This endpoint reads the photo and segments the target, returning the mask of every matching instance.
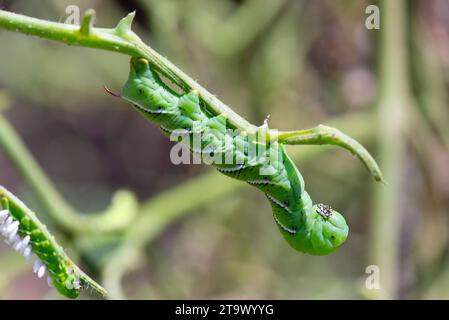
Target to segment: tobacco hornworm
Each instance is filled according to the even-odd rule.
[[[220,172],[230,177],[247,182],[264,192],[272,207],[274,219],[280,231],[288,243],[296,250],[313,255],[324,255],[333,251],[347,239],[348,227],[342,215],[328,206],[320,204],[314,206],[305,188],[302,176],[287,154],[283,145],[275,141],[263,143],[250,139],[243,133],[231,135],[226,128],[227,122],[225,115],[212,115],[201,107],[198,94],[194,91],[180,95],[168,87],[144,58],[132,58],[129,78],[122,90],[121,97],[128,101],[151,121],[158,125],[165,134],[182,136],[192,152],[200,156],[206,156],[221,160],[230,155],[233,161],[216,161],[211,164]],[[201,134],[201,143],[195,147],[194,136],[197,132]]]
[[[73,263],[53,237],[48,231],[46,227],[24,203],[3,187],[0,185],[0,199],[1,203],[0,216],[0,233],[5,239],[6,243],[10,244],[12,248],[23,255],[27,261],[34,257],[33,271],[41,279],[48,271],[47,281],[49,286],[53,286],[62,294],[67,297],[72,298],[77,298],[82,288],[90,287],[103,296],[107,293],[103,288],[83,272],[77,265]]]

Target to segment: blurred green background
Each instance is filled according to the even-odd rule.
[[[34,191],[0,147],[0,183],[21,197],[48,225],[67,252],[110,291],[110,298],[147,299],[186,299],[191,298],[302,299],[449,298],[448,216],[449,206],[449,97],[449,4],[446,0],[395,1],[297,0],[132,0],[60,1],[0,0],[0,8],[47,20],[65,22],[67,5],[77,5],[81,12],[91,7],[97,11],[96,26],[111,27],[130,11],[137,10],[134,30],[149,44],[252,123],[261,124],[268,114],[270,127],[283,130],[304,129],[321,123],[335,126],[360,140],[379,162],[389,185],[376,184],[358,161],[347,152],[335,147],[301,146],[289,147],[304,177],[309,194],[318,202],[328,203],[343,213],[351,229],[347,242],[333,254],[323,257],[306,256],[291,249],[280,235],[262,193],[242,183],[232,181],[203,165],[172,165],[169,154],[172,143],[127,104],[104,93],[103,84],[118,92],[127,77],[129,57],[105,51],[74,47],[0,30],[0,109],[66,201],[82,213],[106,208],[115,190],[126,189],[136,194],[140,207],[131,215],[129,224],[111,232],[82,232],[68,227],[46,210]],[[58,295],[32,274],[30,265],[24,264],[21,257],[4,244],[0,244],[0,299],[60,299]],[[370,30],[365,27],[366,9],[371,4],[380,6],[380,30]],[[380,288],[371,289],[366,286],[378,274],[369,274],[370,266],[379,266]]]

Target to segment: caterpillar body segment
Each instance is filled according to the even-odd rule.
[[[34,258],[33,271],[40,279],[47,273],[47,283],[63,295],[69,298],[75,298],[79,296],[81,290],[85,287],[90,287],[104,297],[107,293],[102,287],[89,277],[75,264],[70,259],[55,239],[49,232],[46,227],[28,207],[23,202],[2,186],[0,186],[0,201],[1,205],[0,214],[0,232],[4,237],[7,243],[15,250],[24,256],[26,261],[28,261]]]
[[[284,238],[295,250],[314,255],[325,255],[335,250],[347,239],[348,228],[342,215],[326,206],[313,204],[304,187],[303,177],[287,154],[284,146],[275,141],[263,143],[250,139],[243,133],[235,135],[227,132],[225,115],[210,115],[202,110],[198,95],[195,90],[179,96],[165,84],[144,58],[132,58],[129,78],[122,90],[122,97],[135,106],[151,121],[158,125],[167,135],[175,130],[183,130],[188,137],[187,142],[191,151],[198,155],[206,155],[220,159],[230,156],[232,162],[218,161],[210,163],[220,172],[228,176],[248,183],[264,192],[272,207],[274,220]],[[195,133],[201,133],[202,140],[198,146],[192,145]]]

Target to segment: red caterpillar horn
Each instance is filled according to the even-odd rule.
[[[121,98],[121,95],[117,93],[116,93],[105,86],[103,86],[104,90],[109,94],[114,97]]]

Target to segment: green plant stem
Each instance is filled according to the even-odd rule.
[[[374,209],[371,226],[370,257],[369,264],[377,265],[380,270],[380,282],[382,291],[385,295],[381,298],[396,298],[398,293],[399,265],[398,267],[399,255],[400,215],[401,210],[400,201],[400,194],[405,156],[405,147],[406,143],[405,134],[407,123],[407,107],[411,103],[407,78],[406,23],[406,12],[404,1],[400,0],[391,1],[383,0],[382,5],[382,20],[380,44],[380,96],[378,104],[379,120],[380,162],[389,181],[389,188],[377,188],[374,193]]]
[[[0,28],[14,31],[62,42],[68,44],[109,50],[135,56],[145,57],[155,68],[184,90],[197,90],[206,108],[214,114],[225,114],[230,124],[241,130],[251,134],[256,134],[258,128],[245,120],[169,61],[143,42],[131,29],[134,12],[129,14],[119,22],[115,28],[93,28],[94,12],[91,8],[86,12],[80,27],[72,25],[47,21],[5,11],[0,10]],[[363,160],[368,169],[378,169],[373,159],[362,152],[358,157]],[[286,144],[296,144],[291,133],[285,133],[290,138],[284,140],[281,132],[279,142]],[[378,181],[382,180],[379,170],[373,174]],[[355,152],[366,151],[362,148],[346,148]],[[312,137],[309,144],[315,144],[316,140]],[[333,140],[323,139],[319,144],[328,141],[333,142]],[[341,143],[331,143],[341,146]]]
[[[150,47],[143,43],[139,37],[131,30],[131,26],[135,13],[131,13],[120,21],[115,28],[96,28],[91,26],[93,16],[91,11],[86,14],[82,22],[83,32],[81,32],[79,26],[48,21],[0,10],[0,28],[61,42],[71,45],[81,46],[108,50],[122,53],[133,56],[141,56],[146,58],[159,71],[184,90],[196,90],[199,94],[206,108],[215,114],[226,114],[230,123],[237,128],[249,132],[255,132],[256,128],[240,116],[200,85],[173,64]]]
[[[215,172],[211,172],[200,177],[179,185],[152,198],[142,204],[141,211],[132,226],[128,228],[119,247],[113,251],[109,257],[103,263],[102,282],[108,291],[108,297],[112,299],[121,299],[125,297],[122,291],[121,282],[123,275],[130,269],[137,267],[145,245],[160,235],[167,226],[197,208],[232,194],[246,187],[241,182],[221,176]],[[375,122],[369,121],[373,114],[368,113],[356,113],[331,121],[335,125],[350,128],[351,133],[359,139],[367,139],[375,136]],[[305,161],[323,152],[325,148],[303,150],[291,149],[291,156],[296,160]]]
[[[322,145],[326,144],[339,146],[349,151],[359,159],[373,176],[376,181],[385,182],[381,172],[376,162],[365,148],[358,142],[354,139],[335,128],[323,125],[319,125],[313,128],[299,131],[279,132],[279,141],[285,144],[302,145],[300,144],[313,145]]]
[[[127,191],[118,191],[115,195],[111,204],[104,212],[96,214],[78,214],[64,199],[58,192],[26,147],[21,139],[6,119],[0,113],[0,145],[13,164],[27,181],[47,211],[64,230],[71,232],[78,232],[82,233],[97,232],[104,232],[121,230],[131,223],[134,216],[138,208],[137,201],[133,195]]]

